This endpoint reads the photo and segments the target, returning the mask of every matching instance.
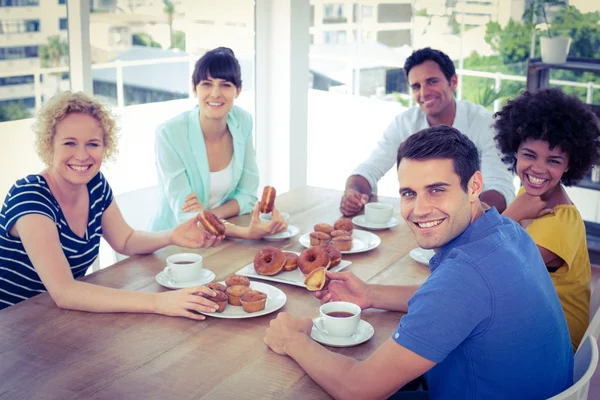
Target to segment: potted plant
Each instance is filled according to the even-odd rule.
[[[547,36],[540,36],[540,45],[542,62],[554,64],[565,63],[571,42],[571,38],[563,36],[558,36],[552,33],[548,19],[546,7],[551,6],[564,6],[567,4],[562,0],[533,0],[525,10],[523,14],[523,21],[535,31],[535,26],[540,18],[544,20]]]

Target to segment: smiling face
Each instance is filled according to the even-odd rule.
[[[415,160],[404,158],[400,163],[398,170],[398,176],[400,188],[400,203],[402,216],[415,235],[418,244],[421,248],[438,250],[463,232],[471,222],[479,205],[478,200],[483,184],[480,172],[476,172],[468,183],[468,188],[466,194],[461,185],[460,178],[455,172],[453,159],[439,159]]]
[[[201,118],[216,119],[222,119],[226,118],[233,105],[234,101],[239,95],[241,88],[237,88],[233,83],[222,79],[212,78],[209,74],[206,79],[200,81],[194,89],[194,93],[198,101],[201,113]]]
[[[79,113],[71,113],[56,125],[55,134],[52,141],[52,160],[49,171],[55,179],[74,185],[86,184],[97,174],[100,169],[104,152],[104,146],[103,142],[104,132],[102,126],[99,121],[90,115]]]
[[[548,142],[541,140],[535,140],[529,139],[522,142],[519,147],[516,154],[517,163],[516,167],[516,171],[527,193],[534,196],[545,196],[549,194],[558,186],[563,175],[568,170],[569,160],[569,155],[557,146],[551,150]]]
[[[410,86],[415,100],[423,112],[430,118],[454,118],[454,94],[457,84],[457,78],[455,74],[448,80],[443,73],[439,65],[435,61],[428,60],[416,66],[409,70],[408,81]]]

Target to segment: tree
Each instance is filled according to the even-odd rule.
[[[163,11],[167,16],[168,25],[169,25],[170,48],[174,48],[175,47],[174,43],[175,41],[173,27],[173,22],[175,11],[175,7],[171,0],[163,0],[163,2],[164,6]]]
[[[149,34],[145,33],[136,33],[132,35],[132,44],[135,45],[147,47],[161,48],[161,45],[152,38]]]
[[[61,37],[57,35],[48,36],[48,45],[40,45],[38,49],[41,66],[44,68],[54,68],[68,65],[68,43],[60,38]],[[55,77],[56,85],[56,93],[60,92],[60,86],[63,75],[62,73],[50,73]]]
[[[0,122],[24,119],[26,118],[30,118],[32,115],[28,108],[21,102],[17,101],[13,101],[0,105]]]
[[[508,65],[525,62],[530,56],[531,28],[527,26],[510,19],[505,28],[503,30],[497,22],[488,22],[486,29],[485,40],[494,50],[498,51],[504,65]]]
[[[181,50],[184,51],[186,50],[186,40],[185,33],[181,31],[175,31],[174,34],[174,41],[172,44],[172,48],[176,48]]]

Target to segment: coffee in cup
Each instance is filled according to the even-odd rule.
[[[360,322],[361,308],[357,305],[349,302],[340,301],[336,302],[330,302],[323,305],[319,308],[320,315],[315,324],[316,328],[324,332],[329,336],[336,337],[351,337],[356,331]]]
[[[392,217],[393,213],[393,207],[391,204],[381,203],[367,203],[365,206],[365,217],[367,222],[375,224],[385,224],[389,222]]]
[[[172,280],[179,283],[190,282],[199,279],[204,271],[203,267],[202,256],[194,253],[181,253],[170,256],[166,259],[167,263],[167,267],[165,269],[165,274]]]

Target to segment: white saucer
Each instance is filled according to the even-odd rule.
[[[409,254],[412,259],[418,262],[423,264],[428,265],[430,260],[435,254],[436,253],[432,250],[425,249],[418,247],[420,248],[415,248],[410,251]]]
[[[332,347],[351,347],[365,342],[371,338],[374,334],[374,329],[372,325],[366,321],[360,320],[357,331],[352,336],[345,338],[331,337],[324,332],[318,329],[315,325],[319,319],[319,317],[313,319],[313,325],[310,336],[314,340],[322,344]]]
[[[287,231],[277,233],[277,234],[270,235],[263,237],[263,240],[272,241],[276,241],[288,239],[293,237],[299,234],[300,231],[297,227],[292,225],[288,225],[288,227]]]
[[[375,224],[367,221],[365,215],[358,215],[353,218],[352,221],[354,224],[363,228],[371,230],[379,230],[388,229],[398,225],[401,222],[397,218],[393,217],[386,223],[382,224]]]
[[[155,277],[156,282],[165,287],[172,289],[179,289],[196,286],[204,285],[211,282],[215,279],[215,273],[207,269],[203,269],[203,273],[199,279],[193,281],[185,282],[177,282],[170,279],[167,275],[164,270],[158,273]]]

